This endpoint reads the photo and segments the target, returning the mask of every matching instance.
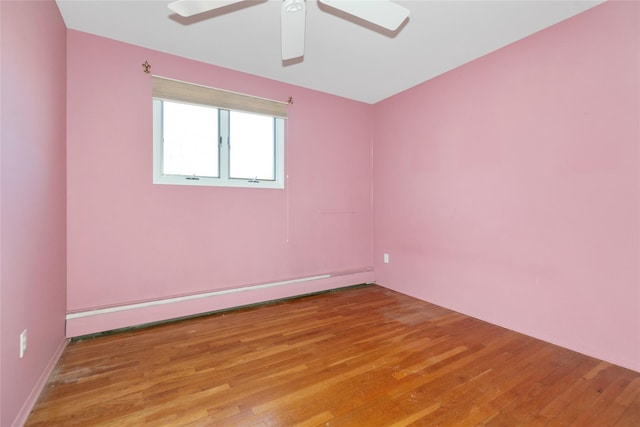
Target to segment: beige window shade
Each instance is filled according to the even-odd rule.
[[[224,109],[234,110],[267,115],[287,119],[288,103],[261,98],[213,88],[155,76],[152,76],[152,85],[153,97],[162,99],[207,105]]]

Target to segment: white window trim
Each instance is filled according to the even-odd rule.
[[[221,161],[229,158],[229,141],[220,141],[219,159],[220,157],[220,177],[191,177],[162,174],[162,155],[163,151],[162,142],[162,113],[160,99],[153,98],[153,184],[200,186],[238,187],[247,188],[284,189],[284,151],[285,127],[283,118],[275,117],[275,163],[274,168],[275,180],[257,180],[229,178],[228,161]],[[227,126],[222,122],[220,126]]]

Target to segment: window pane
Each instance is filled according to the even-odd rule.
[[[230,111],[230,178],[236,178],[266,180],[275,180],[275,154],[274,131],[274,119],[271,117],[234,111]]]
[[[163,101],[163,168],[162,173],[166,175],[176,175],[214,177],[219,177],[218,144],[218,110],[210,107]]]

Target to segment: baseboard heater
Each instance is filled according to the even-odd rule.
[[[66,316],[66,321],[89,317],[110,314],[125,311],[141,309],[157,306],[209,298],[219,296],[252,291],[300,283],[329,279],[336,277],[371,273],[373,268],[367,268],[362,270],[328,274],[306,277],[242,287],[218,290],[202,293],[185,295],[116,306],[95,309],[84,311],[68,313]]]
[[[322,275],[269,283],[236,288],[227,289],[202,293],[149,301],[86,311],[82,312],[72,313],[67,314],[66,319],[68,320],[97,315],[113,313],[123,311],[181,302],[192,300],[208,298],[228,294],[251,291],[292,284],[315,280],[327,279],[333,277],[330,274]]]
[[[133,301],[119,305],[89,308],[66,313],[66,337],[72,338],[175,319],[265,302],[320,292],[363,283],[370,283],[374,281],[374,272],[372,266],[364,268],[273,282],[222,289],[199,293],[179,295],[141,301]]]

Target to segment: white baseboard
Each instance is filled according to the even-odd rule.
[[[67,337],[75,337],[193,315],[290,297],[364,283],[374,282],[373,268],[360,271],[321,275],[246,286],[152,300],[128,303],[115,306],[97,308],[67,313],[66,333]]]
[[[48,380],[56,366],[69,340],[67,339],[63,339],[49,361],[16,417],[12,426],[23,426],[26,422],[39,397],[46,385]]]

